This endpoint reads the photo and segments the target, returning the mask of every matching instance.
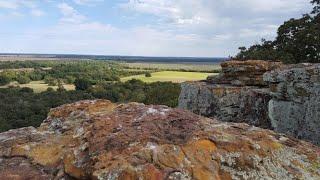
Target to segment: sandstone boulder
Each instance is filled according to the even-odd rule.
[[[0,179],[147,179],[197,179],[201,180],[210,179],[320,179],[320,149],[308,143],[275,132],[254,127],[246,124],[224,123],[211,119],[205,118],[187,111],[169,108],[165,106],[150,106],[134,103],[117,105],[105,100],[96,100],[92,101],[82,101],[52,109],[48,117],[39,128],[25,128],[8,131],[0,134]]]
[[[283,63],[277,62],[257,60],[249,60],[247,61],[228,61],[221,63],[222,71],[221,75],[215,76],[210,76],[208,79],[209,82],[219,84],[229,84],[239,86],[263,86],[267,85],[263,79],[263,75],[264,73],[281,67]]]

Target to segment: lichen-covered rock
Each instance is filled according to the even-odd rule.
[[[209,77],[207,81],[201,82],[189,82],[182,84],[182,88],[179,100],[179,107],[207,117],[213,117],[222,121],[243,122],[260,127],[270,129],[302,139],[307,140],[317,145],[320,145],[320,64],[307,64],[285,65],[276,62],[254,61],[229,61],[222,64],[222,73],[216,77]],[[242,81],[247,78],[248,81]]]
[[[188,82],[181,85],[182,88],[179,99],[179,108],[189,110],[197,114],[212,118],[216,118],[222,121],[243,123],[243,122],[263,128],[271,128],[270,121],[268,115],[268,104],[271,98],[268,89],[265,89],[254,86],[247,86],[241,87],[222,84],[212,84],[208,82]]]
[[[264,80],[269,83],[273,98],[269,103],[269,115],[272,125],[276,131],[288,134],[300,138],[308,140],[316,144],[320,145],[320,64],[300,64],[298,65],[291,65],[288,67],[278,70],[269,72],[264,75]]]
[[[208,81],[212,83],[219,84],[229,84],[237,86],[265,86],[267,85],[265,81],[263,79],[263,75],[264,73],[281,67],[282,63],[281,62],[277,62],[257,60],[250,60],[246,61],[228,61],[221,63],[222,71],[222,73],[217,76],[212,76],[208,77]]]
[[[205,118],[187,111],[176,109],[171,109],[165,106],[150,106],[134,103],[117,105],[105,100],[96,100],[92,101],[82,101],[53,109],[40,128],[24,128],[5,132],[0,134],[0,179],[147,179],[286,179],[320,179],[320,149],[306,142],[245,124],[224,123],[211,119]]]

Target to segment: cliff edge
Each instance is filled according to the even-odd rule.
[[[285,65],[278,62],[274,62],[253,60],[247,61],[228,61],[221,64],[222,68],[222,73],[217,76],[208,77],[207,81],[197,82],[187,82],[182,84],[182,89],[179,100],[179,107],[207,117],[216,118],[221,121],[247,123],[251,125],[274,130],[298,138],[307,140],[320,146],[320,64],[307,64]]]
[[[9,131],[0,134],[0,179],[147,179],[225,179],[320,179],[320,149],[312,144],[292,138],[273,132],[244,124],[226,123],[203,117],[184,110],[169,108],[165,106],[148,106],[136,103],[124,104],[117,105],[105,100],[96,100],[92,101],[82,101],[52,109],[48,117],[39,128],[28,127]]]

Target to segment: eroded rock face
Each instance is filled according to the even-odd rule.
[[[0,134],[0,175],[1,179],[139,179],[250,179],[320,179],[320,149],[308,143],[266,130],[250,126],[246,124],[224,123],[211,119],[205,118],[187,111],[176,109],[171,109],[165,106],[149,106],[135,103],[116,105],[104,100],[97,100],[93,101],[82,101],[72,104],[62,106],[52,110],[40,128],[24,128],[5,132]]]
[[[236,61],[228,61],[222,64],[222,69],[223,73],[216,77],[209,77],[207,81],[199,82],[189,82],[182,84],[182,89],[179,100],[179,107],[207,117],[212,117],[222,121],[235,122],[243,122],[260,127],[270,129],[302,139],[307,140],[315,144],[320,145],[320,64],[313,64],[282,65],[276,62],[254,61],[246,61],[242,62]]]
[[[266,86],[267,84],[263,79],[263,75],[264,73],[281,67],[283,63],[279,62],[275,62],[258,60],[249,60],[247,61],[228,61],[221,63],[222,71],[218,76],[212,76],[208,78],[208,82],[216,84],[230,84],[236,86]]]
[[[284,69],[269,72],[264,75],[264,80],[270,84],[271,93],[273,97],[269,104],[269,115],[272,125],[276,131],[289,134],[300,138],[309,140],[319,145],[320,145],[320,64],[310,65],[312,64],[300,64],[298,65],[292,65]]]
[[[271,125],[268,114],[268,104],[272,97],[270,96],[268,88],[260,88],[256,86],[245,86],[241,87],[222,84],[214,84],[207,82],[190,82],[181,84],[182,90],[179,99],[179,108],[186,109],[191,111],[197,114],[212,118],[216,118],[222,121],[243,123],[244,122],[256,126],[264,128],[271,128]]]

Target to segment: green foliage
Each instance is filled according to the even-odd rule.
[[[63,92],[49,91],[41,93],[33,93],[32,89],[28,88],[12,88],[8,89],[0,89],[0,132],[5,131],[11,129],[29,126],[39,126],[42,121],[46,118],[47,114],[51,108],[56,107],[63,104],[72,102],[84,99],[93,99],[94,97],[87,93],[79,91],[65,91]]]
[[[150,72],[146,72],[148,73],[145,73],[145,77],[152,77],[152,76]]]
[[[312,0],[311,2],[314,6],[314,8],[312,12],[312,14],[318,14],[320,11],[320,0]]]
[[[28,126],[39,126],[42,121],[46,118],[47,114],[51,108],[64,104],[86,99],[107,99],[116,102],[139,102],[147,104],[158,104],[176,107],[178,103],[178,99],[180,91],[180,85],[178,84],[167,82],[160,82],[147,84],[139,80],[131,80],[124,83],[120,82],[112,83],[113,82],[99,84],[94,87],[90,88],[85,91],[68,91],[60,90],[55,91],[50,87],[46,92],[38,93],[34,93],[32,89],[28,88],[14,88],[0,89],[0,132],[15,128],[18,128]],[[59,84],[62,86],[61,81]]]
[[[0,74],[0,86],[6,85],[10,83],[11,79],[10,77],[4,74]]]
[[[92,83],[89,79],[85,78],[80,78],[76,79],[74,84],[77,91],[78,90],[88,90],[92,85]]]
[[[319,63],[320,61],[320,19],[319,8],[320,0],[313,0],[312,2],[315,6],[313,11],[309,14],[305,14],[302,18],[298,19],[291,19],[287,21],[282,25],[278,28],[278,35],[274,41],[267,41],[263,40],[261,44],[257,44],[252,46],[248,49],[244,47],[239,48],[240,52],[236,55],[235,59],[244,60],[252,59],[271,60],[280,60],[286,63],[300,63],[304,62]]]
[[[50,76],[46,76],[44,79],[44,82],[50,86],[56,86],[58,82],[58,80]]]
[[[28,76],[20,75],[19,75],[16,80],[18,80],[16,81],[20,84],[26,84],[30,82],[31,82],[31,80]]]
[[[65,77],[65,83],[70,84],[74,84],[74,83],[76,79],[75,77],[69,75]]]
[[[63,85],[61,80],[58,80],[58,87],[57,91],[60,92],[66,91],[66,90]]]
[[[32,81],[39,81],[44,79],[45,72],[40,70],[35,70],[35,71],[30,73],[29,76]]]

